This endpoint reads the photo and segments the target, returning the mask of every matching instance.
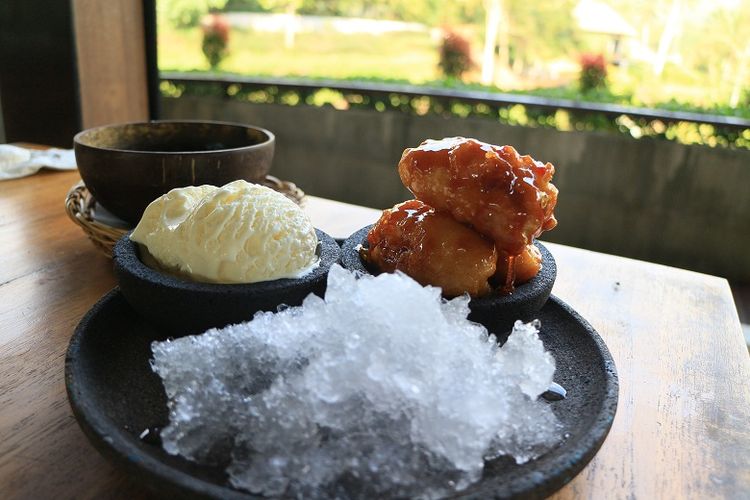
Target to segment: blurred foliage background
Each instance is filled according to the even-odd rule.
[[[548,97],[674,110],[691,111],[750,118],[750,0],[560,0],[540,2],[524,0],[319,0],[157,0],[159,65],[161,71],[206,72],[252,76],[322,78],[407,83],[427,86],[523,93]],[[210,11],[223,17],[231,28],[224,57],[212,68],[201,50],[205,29],[200,28]],[[750,130],[728,135],[694,125],[670,132],[680,142],[750,147]],[[623,129],[635,137],[667,134],[667,128],[651,122],[610,123],[608,128]],[[591,74],[584,61],[604,60],[601,85],[581,85],[582,75]],[[459,73],[446,72],[445,53],[472,63]],[[547,113],[540,121],[565,129],[553,113]],[[458,36],[468,43],[446,47],[447,34]],[[171,96],[184,91],[167,85],[162,90]],[[353,106],[342,93],[338,98],[340,106]],[[600,120],[592,121],[595,130],[601,128]],[[412,111],[426,107],[408,106]]]

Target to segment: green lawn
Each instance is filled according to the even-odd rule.
[[[283,33],[255,33],[248,31],[232,30],[229,45],[229,55],[218,68],[222,71],[241,74],[302,77],[402,79],[417,83],[433,80],[439,77],[437,66],[438,56],[436,42],[432,41],[428,33],[399,33],[380,36],[363,34],[351,35],[335,33],[302,33],[297,35],[294,48],[288,49],[284,47]],[[162,24],[159,28],[158,54],[160,70],[173,71],[209,70],[209,66],[201,51],[201,29],[178,30]]]
[[[410,82],[416,84],[426,83],[435,86],[452,86],[489,89],[478,84],[478,67],[467,75],[464,82],[444,81],[438,69],[438,41],[432,39],[429,33],[400,32],[380,36],[365,34],[344,34],[332,32],[299,33],[293,48],[285,49],[283,33],[256,32],[231,29],[228,55],[217,71],[244,75],[344,79],[365,79]],[[746,105],[731,110],[726,104],[730,88],[729,80],[716,81],[707,75],[668,64],[662,78],[655,78],[644,64],[632,64],[625,68],[609,67],[609,89],[584,95],[578,90],[577,75],[572,73],[562,79],[566,83],[549,89],[544,80],[521,86],[526,89],[518,92],[554,97],[619,103],[629,105],[703,111],[749,117],[750,111]],[[202,34],[200,28],[178,29],[165,22],[159,24],[158,45],[159,69],[165,71],[209,71],[209,65],[201,50]],[[480,40],[473,36],[474,58],[479,57]],[[495,90],[513,91],[512,87]]]

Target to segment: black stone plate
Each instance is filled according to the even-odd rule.
[[[168,423],[166,399],[160,380],[150,369],[150,342],[166,334],[139,317],[124,299],[119,289],[115,288],[101,299],[81,320],[72,338],[67,352],[65,374],[69,401],[80,426],[93,444],[102,454],[163,497],[243,499],[259,498],[229,486],[225,473],[219,468],[197,465],[163,451],[155,437],[159,429]],[[571,480],[595,455],[610,429],[617,407],[618,383],[614,362],[603,341],[588,323],[562,301],[552,296],[538,316],[542,323],[541,338],[557,362],[555,381],[567,389],[567,398],[549,403],[564,427],[567,439],[538,459],[519,466],[506,457],[487,462],[482,480],[456,496],[479,499],[516,497],[539,498],[549,495]],[[150,431],[143,439],[139,437],[146,429]]]

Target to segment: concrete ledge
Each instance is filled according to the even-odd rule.
[[[552,162],[557,170],[554,181],[562,192],[556,212],[560,223],[557,229],[544,235],[544,240],[710,273],[741,282],[750,282],[750,191],[750,151],[682,145],[666,141],[645,139],[637,141],[613,134],[581,132],[560,132],[550,129],[514,127],[479,118],[418,117],[394,112],[379,113],[365,110],[340,111],[327,107],[259,105],[218,98],[185,97],[163,99],[163,118],[228,120],[259,125],[273,131],[278,139],[272,174],[293,181],[310,194],[383,209],[412,196],[402,187],[395,168],[404,148],[419,144],[424,138],[463,135],[498,144],[509,144],[539,160]]]

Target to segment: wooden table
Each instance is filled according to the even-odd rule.
[[[612,430],[597,456],[575,479],[554,496],[558,498],[748,498],[750,492],[750,364],[730,290],[724,279],[549,243],[560,272],[553,292],[578,310],[601,334],[615,358],[620,378],[620,402]],[[64,383],[64,359],[68,341],[79,319],[115,282],[110,261],[99,253],[64,213],[63,203],[67,190],[79,179],[76,172],[42,172],[34,176],[0,183],[0,498],[142,498],[149,494],[103,459],[87,441],[73,417],[66,398]],[[374,220],[380,212],[310,197],[306,208],[317,226],[339,238]]]

